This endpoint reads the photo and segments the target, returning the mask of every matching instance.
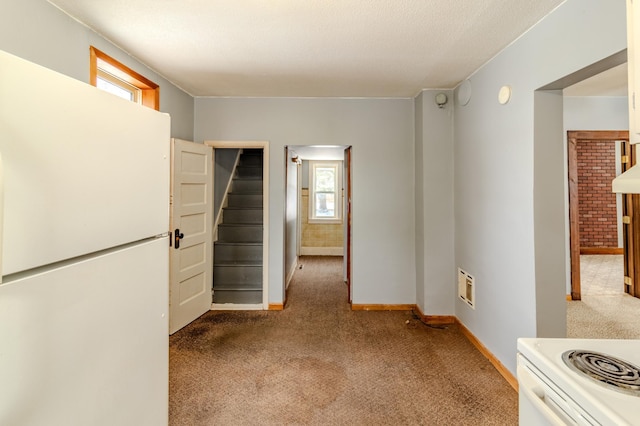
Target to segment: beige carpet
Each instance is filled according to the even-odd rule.
[[[567,301],[567,336],[574,338],[634,339],[640,339],[640,299],[628,295],[623,292],[623,260],[621,255],[582,255],[580,259],[581,267],[581,285],[582,301]]]
[[[296,272],[288,293],[289,299],[285,311],[209,312],[170,338],[170,425],[381,425],[517,425],[517,394],[482,355],[474,348],[455,326],[440,328],[429,328],[408,311],[375,312],[351,311],[347,302],[346,287],[342,280],[341,258],[306,257],[301,259],[304,268]]]

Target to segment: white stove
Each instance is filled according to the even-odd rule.
[[[518,345],[519,414],[521,426],[530,425],[640,425],[640,340],[549,339],[539,338],[519,338]]]

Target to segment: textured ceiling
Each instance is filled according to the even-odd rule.
[[[565,0],[209,0],[48,0],[53,4],[93,29],[194,96],[401,97],[415,96],[423,88],[453,88]]]

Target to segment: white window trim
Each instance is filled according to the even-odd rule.
[[[343,192],[342,188],[343,184],[342,179],[342,170],[343,166],[341,161],[313,161],[309,161],[309,204],[308,223],[321,224],[342,224],[342,204]],[[319,166],[324,167],[335,167],[336,171],[335,199],[336,204],[335,205],[336,217],[326,218],[328,217],[315,217],[315,168]]]

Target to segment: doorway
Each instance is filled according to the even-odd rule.
[[[351,304],[352,274],[352,175],[351,168],[352,148],[348,146],[291,145],[285,147],[285,202],[284,245],[284,273],[283,300],[287,300],[287,290],[297,268],[302,267],[300,260],[302,256],[342,256],[343,279],[347,287],[347,302]],[[321,179],[314,185],[315,177]]]
[[[211,199],[215,202],[213,242],[215,252],[213,258],[213,297],[212,310],[270,310],[269,299],[268,264],[269,252],[269,143],[265,141],[204,141],[205,145],[213,148],[213,154],[216,159],[216,151],[227,150],[231,153],[229,167],[216,167]],[[220,173],[224,168],[227,172],[222,180]]]
[[[568,161],[570,255],[571,287],[570,300],[582,300],[580,256],[590,254],[612,255],[623,254],[624,262],[624,284],[629,283],[637,269],[634,264],[633,224],[631,223],[629,213],[633,209],[632,196],[626,194],[621,196],[611,193],[610,182],[618,174],[627,170],[634,162],[629,139],[628,131],[567,131]],[[622,288],[623,279],[621,275],[620,282]]]
[[[626,63],[626,49],[540,87],[534,91],[534,169],[533,189],[535,297],[536,301],[536,337],[567,337],[567,293],[571,291],[571,279],[569,230],[567,151],[565,137],[567,129],[578,128],[625,129],[628,124],[628,105],[626,96],[626,73],[622,72],[619,102],[613,108],[610,104],[605,108],[586,108],[580,109],[566,108],[574,99],[565,98],[566,90],[607,70],[616,68]],[[595,96],[592,91],[583,96]],[[574,93],[575,98],[583,95]]]

